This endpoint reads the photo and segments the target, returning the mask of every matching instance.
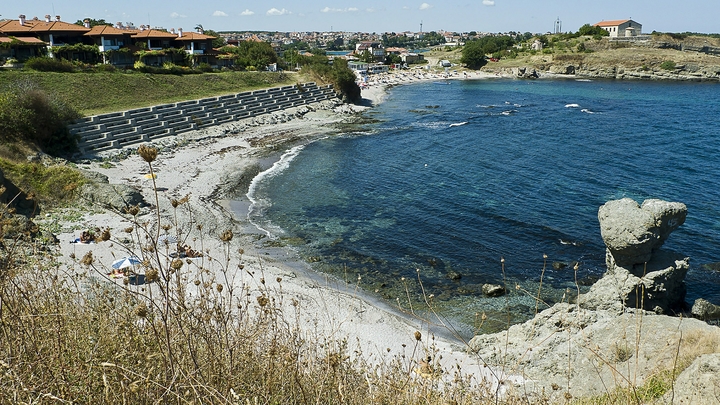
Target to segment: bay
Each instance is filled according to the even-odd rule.
[[[309,260],[318,271],[330,273],[393,303],[403,311],[452,323],[461,335],[494,331],[522,321],[555,302],[566,301],[585,289],[605,271],[603,250],[596,209],[608,200],[629,197],[641,202],[649,197],[682,202],[688,206],[687,222],[671,236],[664,246],[691,257],[687,302],[702,297],[720,304],[720,274],[702,266],[720,261],[720,176],[717,84],[554,80],[521,81],[499,79],[420,83],[392,88],[385,102],[365,114],[375,122],[343,136],[324,139],[289,151],[275,167],[257,178],[249,196],[253,202],[250,220]],[[480,291],[483,283],[505,284],[510,294],[502,298],[485,298]]]

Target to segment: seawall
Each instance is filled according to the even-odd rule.
[[[256,116],[293,107],[315,103],[336,97],[332,85],[318,86],[315,82],[306,83],[187,101],[92,116],[80,119],[69,127],[71,134],[79,136],[78,146],[81,154],[86,154],[119,148],[132,144],[149,141],[223,123]]]

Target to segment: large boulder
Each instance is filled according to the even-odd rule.
[[[669,313],[683,305],[686,293],[685,277],[689,268],[689,259],[679,254],[665,251],[660,251],[653,256],[650,261],[645,264],[626,267],[615,265],[609,257],[610,264],[606,273],[598,282],[593,285],[588,293],[581,295],[578,299],[583,308],[609,311],[622,314],[626,307],[643,309],[659,313]]]
[[[613,260],[616,265],[623,266],[630,266],[650,261],[653,252],[660,248],[672,231],[684,223],[687,213],[685,204],[652,199],[644,201],[642,207],[629,197],[623,199],[610,201],[599,208],[598,215],[602,237]]]
[[[682,371],[673,385],[673,389],[664,395],[661,403],[671,403],[682,404],[705,405],[716,404],[720,403],[720,353],[703,354],[696,358],[689,367]]]
[[[113,184],[109,184],[107,176],[94,172],[83,172],[90,181],[82,186],[79,191],[81,198],[91,205],[99,205],[103,207],[122,212],[127,207],[138,205],[143,206],[147,205],[142,194],[136,189],[127,185]]]

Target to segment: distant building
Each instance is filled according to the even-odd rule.
[[[593,25],[606,30],[611,38],[620,37],[632,37],[641,35],[642,25],[632,20],[614,20],[610,21],[602,21]]]
[[[360,55],[364,52],[367,51],[371,53],[375,61],[381,62],[385,60],[386,52],[382,44],[382,43],[374,41],[363,41],[356,44],[355,54]]]
[[[543,44],[539,39],[535,39],[533,43],[531,45],[531,49],[537,51],[541,51],[543,48]]]

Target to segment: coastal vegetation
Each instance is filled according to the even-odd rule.
[[[446,371],[439,368],[432,336],[420,330],[406,342],[406,352],[387,354],[387,362],[372,362],[374,354],[350,350],[349,342],[318,334],[300,323],[301,308],[283,291],[284,279],[266,279],[262,271],[248,271],[251,267],[263,269],[265,259],[229,249],[234,235],[229,230],[214,237],[193,223],[187,197],[174,200],[175,220],[170,223],[132,206],[121,214],[129,224],[123,232],[98,232],[97,243],[113,243],[119,255],[134,249],[140,253],[148,286],[109,282],[107,264],[98,263],[91,254],[76,258],[69,270],[61,266],[44,239],[37,237],[37,227],[18,228],[12,221],[13,206],[6,205],[0,223],[0,335],[0,403],[217,403],[238,404],[385,403],[408,404],[506,404],[551,403],[547,396],[499,396],[500,391],[475,384],[460,365]],[[181,76],[126,72],[80,72],[72,73],[0,72],[0,160],[2,172],[28,196],[47,203],[70,203],[85,180],[69,163],[54,168],[42,163],[22,161],[38,147],[52,154],[70,151],[74,140],[64,131],[57,131],[78,116],[293,83],[297,81],[295,74],[262,72],[228,72]],[[705,342],[702,336],[689,336],[671,364],[644,383],[608,392],[605,396],[587,400],[565,395],[565,403],[650,403],[673,389],[674,378],[700,354],[717,351],[717,342]],[[352,73],[341,61],[328,66],[319,56],[298,58],[302,76],[316,81],[331,82],[352,100],[359,96]],[[155,238],[161,230],[202,244],[217,237],[224,249],[205,253],[206,262],[168,258],[172,247]],[[485,55],[497,53],[508,60],[518,56],[502,44],[487,53],[494,41],[477,41],[468,49],[475,49],[470,63],[486,64]],[[553,54],[573,57],[594,38],[570,46],[572,38],[554,41]],[[615,346],[605,362],[615,364],[637,357],[638,347]],[[158,150],[143,147],[137,151],[152,174]],[[238,270],[247,280],[240,288],[226,281]],[[146,185],[159,204],[153,176]],[[228,267],[231,257],[242,263],[237,269]],[[519,56],[538,56],[526,49]]]

